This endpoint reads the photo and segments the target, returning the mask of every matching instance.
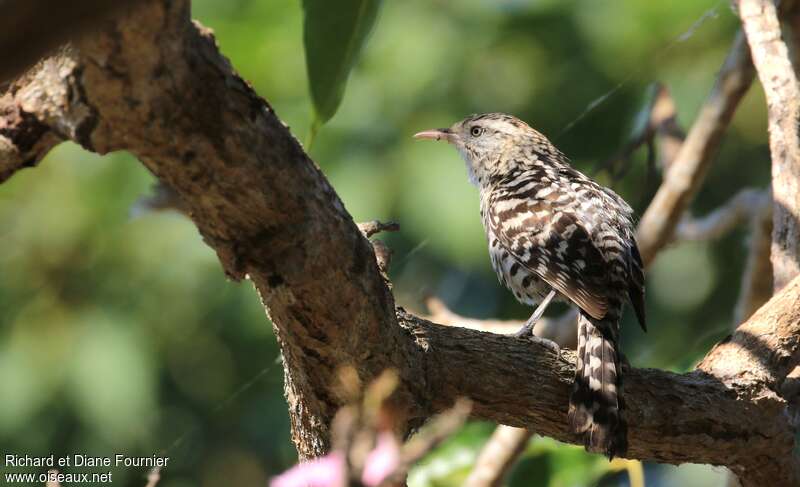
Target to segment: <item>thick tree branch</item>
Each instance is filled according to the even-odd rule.
[[[632,369],[627,372],[625,387],[630,427],[630,457],[667,463],[691,462],[730,466],[748,486],[769,479],[772,485],[794,485],[799,479],[792,451],[794,445],[792,421],[786,413],[786,402],[773,391],[795,361],[789,357],[796,350],[800,327],[800,282],[799,278],[768,303],[735,333],[731,339],[716,347],[694,372],[680,375],[651,369]],[[550,351],[518,339],[453,327],[442,327],[401,312],[400,321],[410,330],[425,353],[426,375],[430,393],[425,399],[435,411],[444,410],[456,396],[472,398],[475,417],[518,427],[531,428],[538,433],[568,442],[577,441],[568,432],[566,413],[568,394],[574,368],[572,352],[562,351],[567,360],[560,360]],[[476,373],[482,380],[473,380]]]
[[[330,448],[330,421],[343,403],[336,378],[340,366],[352,365],[364,384],[387,368],[394,368],[402,380],[392,400],[406,431],[451,406],[459,396],[472,398],[475,417],[531,429],[563,441],[576,442],[566,425],[567,397],[574,370],[573,354],[564,350],[562,358],[525,340],[434,324],[395,309],[392,297],[380,273],[372,247],[349,216],[325,178],[267,104],[233,70],[219,52],[209,31],[190,21],[187,0],[149,0],[129,15],[43,64],[14,91],[11,103],[51,131],[100,153],[116,150],[130,150],[157,176],[177,191],[205,241],[216,251],[227,274],[236,280],[248,276],[257,288],[272,319],[283,356],[293,438],[302,458],[316,457]],[[775,392],[796,360],[800,302],[800,281],[793,281],[705,360],[697,371],[681,375],[655,370],[629,370],[624,391],[629,409],[631,456],[668,463],[697,462],[731,466],[749,486],[769,480],[772,485],[790,485],[798,479],[792,453],[794,431],[783,399]],[[739,96],[746,88],[746,62],[735,56],[739,82],[722,82],[721,91],[739,87],[727,96]],[[730,117],[732,104],[720,101],[721,108],[703,110],[701,120],[710,110],[722,121]],[[12,170],[22,166],[3,153],[0,166]],[[17,146],[19,132],[4,135]]]
[[[762,192],[761,198],[750,208],[749,223],[748,252],[745,268],[741,280],[739,294],[733,315],[732,327],[735,332],[739,324],[746,320],[772,296],[773,290],[772,268],[770,258],[770,254],[772,226],[772,203],[770,195]],[[728,471],[727,487],[740,487],[741,483],[736,475]],[[783,386],[781,395],[791,403],[789,398],[792,394],[783,393]],[[786,380],[784,386],[791,381]]]
[[[227,274],[236,280],[248,276],[258,289],[272,319],[282,349],[294,440],[302,458],[317,456],[329,449],[329,423],[340,404],[331,390],[336,367],[351,362],[366,383],[392,363],[402,370],[409,344],[395,324],[393,300],[379,272],[371,245],[361,234],[330,185],[268,105],[232,70],[227,60],[221,56],[210,31],[191,22],[188,0],[151,0],[143,3],[129,16],[82,40],[74,48],[44,62],[13,95],[14,106],[56,133],[99,153],[125,149],[139,157],[149,170],[177,191],[204,239],[216,251]],[[418,415],[416,403],[400,393],[397,400],[410,414]],[[10,171],[21,166],[17,157],[8,158],[5,153],[0,166]],[[23,141],[15,132],[12,144],[18,148]]]
[[[19,90],[48,67],[54,67],[52,62],[48,61],[43,63],[25,77],[10,85],[4,94],[0,89],[0,182],[4,181],[19,169],[36,165],[46,153],[62,140],[50,128],[33,114],[28,113],[22,108],[24,92],[20,94]],[[58,86],[64,86],[64,82],[58,82]]]
[[[3,14],[0,19],[0,88],[8,80],[18,76],[20,72],[33,64],[48,52],[69,39],[73,39],[111,14],[141,0],[72,0],[66,2],[47,0],[1,0],[0,4]]]
[[[797,123],[800,118],[800,86],[789,56],[787,47],[783,40],[777,9],[773,0],[738,0],[739,12],[755,66],[767,99],[772,167],[772,190],[775,207],[773,213],[772,261],[775,289],[779,289],[800,273],[800,180],[800,128]]]

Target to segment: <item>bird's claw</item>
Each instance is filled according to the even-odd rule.
[[[530,341],[550,350],[555,353],[558,359],[562,359],[561,349],[557,343],[551,340],[534,335],[527,337]]]
[[[562,356],[560,346],[555,342],[551,340],[537,336],[533,332],[533,327],[530,323],[526,323],[522,328],[513,335],[514,337],[528,340],[533,343],[537,344],[555,353],[560,360]]]

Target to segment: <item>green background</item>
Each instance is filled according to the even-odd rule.
[[[98,157],[70,144],[62,144],[36,168],[22,171],[0,187],[0,453],[114,455],[163,453],[171,458],[160,485],[260,485],[295,462],[282,386],[282,371],[273,332],[251,284],[227,282],[215,257],[186,218],[171,211],[130,216],[130,207],[153,184],[153,177],[127,153]],[[391,272],[399,305],[421,311],[424,296],[437,294],[457,313],[478,317],[525,318],[531,313],[498,284],[490,266],[479,220],[477,195],[456,152],[445,144],[421,143],[410,138],[417,130],[448,125],[474,112],[502,111],[518,115],[550,138],[586,172],[625,144],[652,82],[661,80],[674,93],[682,127],[690,126],[731,43],[738,21],[725,2],[620,0],[399,0],[385,1],[372,34],[350,78],[339,112],[321,129],[310,151],[357,220],[398,220],[401,232],[383,237],[395,252]],[[650,331],[645,335],[628,315],[624,324],[624,349],[633,365],[687,371],[730,327],[743,264],[745,233],[741,229],[719,241],[676,245],[663,252],[649,273],[647,301]],[[194,17],[215,30],[222,51],[303,141],[313,120],[303,49],[303,12],[299,1],[195,0]],[[693,211],[703,215],[743,187],[769,184],[769,158],[763,95],[756,85],[743,100]],[[564,486],[627,485],[625,473],[607,473],[607,462],[576,447],[536,438],[509,478],[510,486]],[[473,422],[411,472],[410,486],[459,486],[492,425]],[[647,485],[717,486],[725,472],[719,467],[646,465]],[[641,213],[652,194],[654,182],[646,183],[645,153],[637,153],[625,179],[615,182],[600,174]],[[115,485],[144,485],[144,470],[114,470]],[[565,131],[600,95],[613,94]]]

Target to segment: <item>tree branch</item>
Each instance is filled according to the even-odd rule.
[[[393,300],[379,272],[372,247],[353,222],[329,183],[266,103],[232,69],[227,60],[221,56],[210,31],[190,21],[188,0],[152,0],[143,2],[131,14],[76,43],[75,48],[43,62],[13,95],[13,106],[53,131],[97,153],[126,149],[138,157],[150,171],[177,191],[206,243],[215,250],[228,276],[237,280],[247,276],[254,282],[272,319],[284,359],[293,438],[302,459],[319,455],[329,448],[329,424],[340,403],[331,389],[337,366],[351,362],[366,383],[393,362],[401,368],[409,345],[396,325]],[[412,415],[420,415],[411,397],[400,392],[396,401]],[[7,174],[21,167],[18,156],[9,158],[5,152],[0,164]],[[23,143],[17,132],[9,134],[15,147]]]
[[[779,289],[800,272],[800,162],[800,129],[797,124],[800,117],[800,87],[790,59],[787,47],[783,40],[776,6],[773,0],[738,0],[739,13],[750,48],[752,57],[767,99],[770,140],[770,150],[772,158],[772,190],[775,207],[773,213],[772,263],[775,289]]]
[[[707,171],[719,147],[723,134],[729,123],[739,101],[748,89],[754,77],[754,72],[744,37],[740,32],[718,76],[716,83],[674,160],[668,167],[662,184],[641,220],[638,228],[637,237],[644,263],[648,264],[653,260],[658,250],[671,239],[673,230],[704,180]]]
[[[525,322],[521,320],[478,319],[461,316],[449,309],[443,301],[436,297],[431,296],[425,300],[429,313],[426,319],[438,323],[498,334],[512,334],[518,331]],[[534,328],[534,334],[539,337],[546,338],[555,342],[561,347],[574,348],[576,342],[575,325],[577,318],[577,313],[573,308],[556,317],[544,317],[537,322]]]
[[[794,361],[786,358],[796,349],[800,328],[800,282],[799,278],[769,302],[734,334],[732,338],[714,349],[695,371],[681,375],[650,369],[631,369],[626,374],[625,392],[628,409],[630,453],[631,458],[668,463],[705,463],[730,466],[748,486],[769,479],[772,485],[794,485],[799,479],[792,450],[794,443],[792,422],[786,414],[786,402],[771,389]],[[472,398],[475,417],[526,429],[566,442],[578,441],[568,431],[566,413],[569,387],[574,373],[574,353],[562,350],[563,360],[547,349],[515,338],[478,332],[462,328],[439,326],[400,311],[400,321],[413,335],[425,354],[425,375],[429,384],[429,394],[423,398],[436,412],[445,409],[455,397],[464,396]]]
[[[674,241],[703,241],[714,240],[721,237],[743,222],[751,221],[764,211],[771,199],[767,191],[753,188],[747,188],[738,192],[724,204],[707,215],[701,218],[684,217],[675,230]]]
[[[371,381],[387,368],[396,369],[401,382],[391,401],[406,432],[465,396],[472,399],[475,417],[530,429],[563,441],[576,442],[567,426],[568,391],[574,372],[574,354],[565,350],[560,358],[547,349],[521,339],[434,324],[398,310],[380,272],[373,250],[323,175],[271,109],[233,70],[219,52],[210,31],[190,21],[188,0],[152,0],[43,64],[21,83],[9,103],[48,129],[97,153],[128,149],[178,194],[203,238],[216,252],[227,274],[234,279],[249,277],[258,290],[273,323],[283,357],[293,439],[302,459],[317,456],[329,450],[331,420],[343,402],[336,375],[342,365],[352,365],[363,384]],[[715,348],[696,371],[682,375],[646,369],[628,371],[625,390],[630,428],[630,456],[668,463],[696,462],[730,466],[748,484],[791,485],[798,480],[792,451],[794,430],[783,399],[775,393],[795,361],[800,324],[800,279],[788,285],[724,343]],[[747,65],[734,49],[734,62],[718,88],[718,108],[703,110],[701,120],[727,121],[734,105],[724,95],[738,99],[746,88]],[[0,163],[9,173],[23,166],[5,152]],[[697,136],[690,134],[680,153],[697,150]],[[705,148],[689,167],[702,167],[711,148]],[[3,135],[18,147],[20,131]],[[718,140],[719,126],[705,132]],[[673,192],[694,188],[694,183],[673,188]]]
[[[531,430],[500,425],[495,430],[481,451],[470,474],[464,483],[465,487],[499,487],[502,483],[503,479],[513,466],[526,447],[532,435]]]
[[[67,2],[44,0],[2,0],[3,15],[0,19],[0,57],[3,61],[0,65],[0,92],[4,82],[17,76],[25,69],[33,65],[36,61],[61,44],[76,37],[112,14],[141,0],[71,0]]]
[[[49,66],[53,64],[49,62],[45,62],[27,76],[10,85],[5,93],[0,94],[0,182],[4,181],[21,168],[35,166],[47,152],[62,140],[46,124],[39,120],[36,116],[25,111],[22,106],[24,93],[20,94],[19,90]],[[58,83],[61,87],[64,83]]]

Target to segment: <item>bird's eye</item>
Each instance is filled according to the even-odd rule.
[[[483,133],[483,129],[481,127],[477,126],[473,126],[470,132],[473,137],[477,137],[481,135]]]

